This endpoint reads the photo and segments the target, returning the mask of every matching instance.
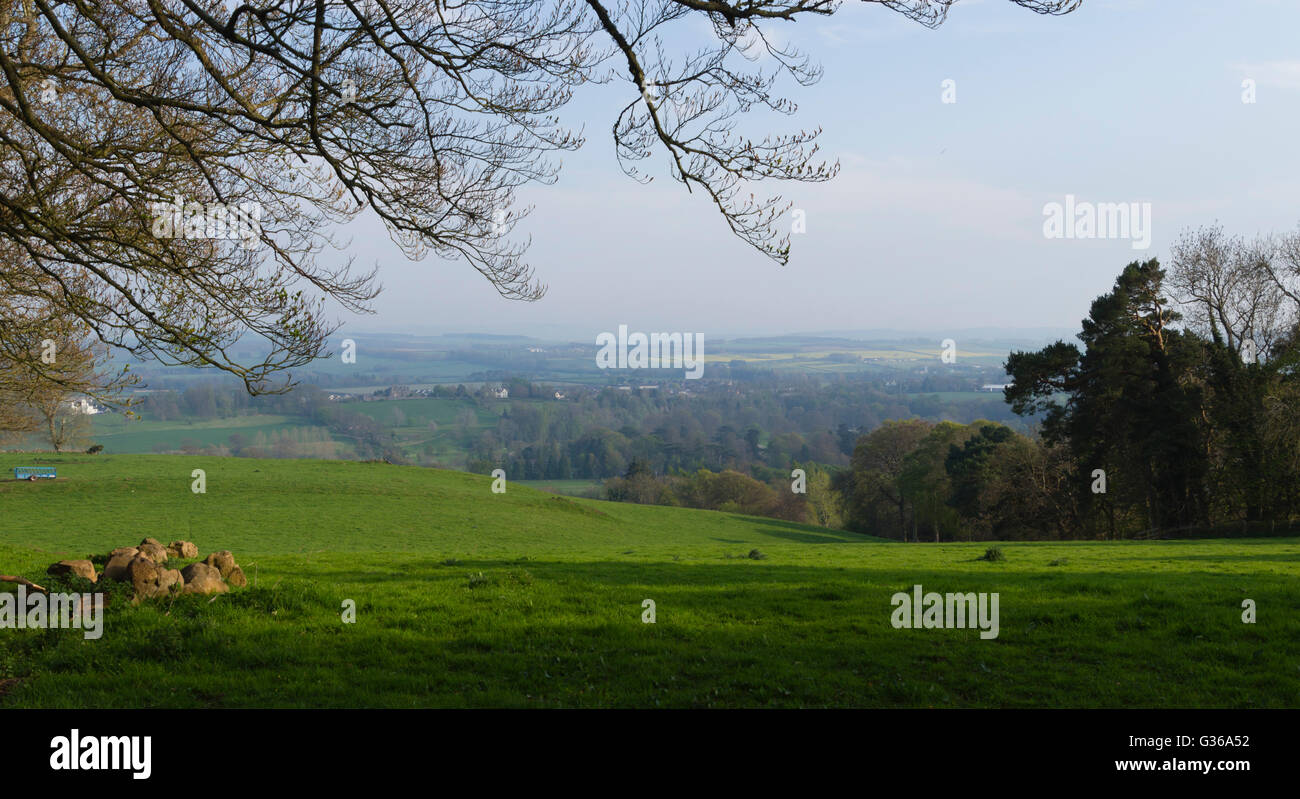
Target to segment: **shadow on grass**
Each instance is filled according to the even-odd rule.
[[[1025,582],[1044,575],[971,570],[966,564],[920,570],[902,566],[835,568],[742,560],[702,563],[472,559],[444,567],[422,557],[389,571],[345,556],[332,563],[302,564],[285,573],[296,583],[281,595],[238,592],[211,605],[197,599],[169,617],[116,607],[103,642],[92,650],[74,639],[14,637],[26,647],[0,677],[24,679],[0,705],[245,707],[252,706],[881,706],[1292,706],[1299,677],[1285,660],[1294,618],[1268,630],[1242,629],[1235,604],[1242,575],[1061,572],[1048,583]],[[890,625],[891,595],[918,583],[928,591],[1001,591],[1001,631],[997,640],[981,640],[974,629],[896,630]],[[1292,576],[1251,577],[1255,598],[1278,603],[1291,596]],[[333,593],[358,587],[359,625],[342,625]],[[481,572],[499,582],[476,589],[465,586],[466,572]],[[658,602],[657,624],[641,623],[643,598]],[[532,584],[511,583],[507,574],[528,570]],[[1223,668],[1236,669],[1241,681],[1222,680]],[[1184,599],[1190,587],[1203,598]]]
[[[1278,561],[1291,562],[1300,561],[1300,553],[1290,554],[1234,555],[1208,554],[1153,556],[1144,556],[1138,557],[1126,556],[1125,560],[1142,561],[1210,561],[1214,562],[1271,561]]]
[[[293,570],[292,578],[329,585],[464,585],[470,574],[482,573],[493,579],[505,580],[526,571],[536,586],[587,592],[596,587],[615,592],[676,594],[703,612],[718,602],[718,594],[744,592],[747,598],[805,598],[808,591],[834,588],[838,598],[881,603],[882,613],[888,613],[890,598],[895,592],[910,593],[918,583],[928,592],[1000,592],[1004,609],[1010,609],[1016,595],[1054,602],[1078,598],[1084,601],[1109,597],[1139,599],[1150,592],[1185,591],[1189,585],[1222,592],[1226,601],[1238,602],[1243,579],[1260,591],[1284,590],[1295,578],[1286,574],[1249,575],[1202,571],[1182,573],[1075,571],[1065,567],[1048,572],[983,569],[972,560],[947,567],[911,568],[903,565],[874,568],[783,565],[770,559],[754,560],[737,555],[714,563],[662,561],[649,562],[607,561],[572,562],[531,559],[466,559],[450,566],[426,562],[393,572],[364,565],[340,568],[314,563]]]
[[[817,532],[811,532],[808,525],[768,518],[759,518],[730,513],[732,519],[749,524],[768,535],[800,543],[822,544],[893,543],[885,539],[855,533],[824,528]]]

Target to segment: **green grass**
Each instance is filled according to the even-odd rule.
[[[340,406],[346,410],[367,415],[384,425],[390,425],[395,410],[401,410],[409,426],[424,427],[431,421],[441,426],[455,425],[458,415],[467,409],[476,415],[477,425],[484,427],[495,426],[502,411],[508,407],[508,401],[491,401],[487,407],[480,408],[473,400],[449,398],[413,398],[372,402],[351,402]]]
[[[517,483],[539,490],[554,494],[579,497],[591,496],[594,492],[599,496],[603,496],[604,481],[588,479],[552,479],[548,480],[522,480]]]
[[[147,418],[130,420],[119,414],[102,414],[92,417],[92,435],[78,449],[89,443],[102,444],[108,454],[142,454],[183,451],[182,443],[189,443],[201,448],[209,446],[228,446],[231,435],[242,435],[245,445],[252,446],[262,437],[264,449],[269,453],[280,434],[294,435],[297,431],[311,431],[319,441],[295,445],[294,455],[301,457],[341,458],[356,457],[355,442],[345,436],[333,435],[324,427],[305,417],[264,414],[252,414],[199,421],[187,420],[158,421]],[[370,416],[384,428],[388,439],[414,462],[430,457],[443,466],[465,467],[468,454],[462,442],[464,429],[458,417],[469,409],[474,420],[469,429],[473,433],[493,429],[509,402],[493,401],[481,408],[472,400],[449,398],[415,398],[380,402],[351,402],[340,406],[346,411]],[[13,449],[40,449],[46,447],[38,435],[33,435]],[[405,418],[402,426],[394,426],[394,413],[399,409]],[[438,425],[438,431],[429,430],[430,421]]]
[[[104,445],[106,452],[121,454],[152,452],[155,446],[162,445],[171,450],[180,450],[182,441],[191,440],[201,447],[211,445],[226,445],[233,434],[242,435],[250,445],[259,432],[272,440],[279,434],[297,428],[315,427],[304,419],[277,415],[252,415],[200,421],[168,421],[128,420],[117,414],[103,414],[93,419],[93,442]]]
[[[472,400],[449,398],[415,398],[377,402],[351,402],[342,406],[345,410],[369,416],[384,427],[392,442],[415,463],[423,456],[431,457],[440,465],[455,468],[464,468],[467,464],[467,452],[462,443],[462,426],[458,418],[468,409],[474,420],[469,429],[476,432],[494,429],[511,402],[492,400],[482,408]],[[398,409],[405,418],[404,424],[397,426],[395,415]],[[437,423],[438,429],[435,433],[429,429],[429,422]]]
[[[379,464],[135,455],[41,457],[0,453],[0,468],[54,463],[62,480],[42,483],[0,482],[0,570],[43,581],[47,564],[153,538],[194,540],[202,553],[230,548],[256,585],[215,599],[187,596],[170,603],[110,604],[102,640],[85,641],[79,631],[0,630],[0,707],[855,706],[1168,706],[1293,707],[1300,703],[1300,547],[1295,539],[1129,543],[1001,543],[1005,561],[979,561],[989,544],[901,544],[795,524],[715,512],[606,503],[549,495],[511,482],[506,494],[492,494],[490,477]],[[976,630],[894,630],[889,597],[917,583],[927,590],[1000,593],[1000,636],[981,641]],[[1241,623],[1243,598],[1258,602],[1258,624]],[[191,470],[206,470],[207,494],[190,493]],[[641,623],[644,599],[657,603],[657,624]],[[356,601],[357,624],[340,623],[341,606]]]

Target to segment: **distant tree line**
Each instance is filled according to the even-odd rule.
[[[1153,260],[1128,264],[1107,293],[1095,300],[1075,344],[1060,341],[1035,352],[1012,352],[1005,366],[1012,380],[1003,397],[1016,415],[1042,421],[1035,431],[985,419],[963,424],[910,417],[885,421],[854,440],[846,469],[823,452],[801,451],[827,466],[804,495],[794,493],[786,476],[770,471],[777,463],[750,464],[751,477],[734,470],[654,473],[644,460],[605,486],[608,499],[726,509],[833,526],[906,541],[1050,539],[1294,534],[1300,530],[1300,234],[1244,242],[1213,228],[1186,233],[1174,247],[1172,275]],[[787,467],[799,460],[778,447]]]
[[[512,402],[493,430],[480,432],[469,444],[468,470],[483,473],[499,467],[522,479],[602,479],[623,476],[635,460],[657,475],[702,469],[748,473],[767,468],[788,470],[793,462],[815,462],[831,466],[847,466],[857,437],[891,416],[912,416],[969,421],[984,414],[1003,414],[1008,423],[1022,425],[995,395],[945,400],[936,395],[911,396],[887,392],[878,382],[861,379],[823,382],[799,377],[765,388],[713,384],[700,387],[694,395],[644,390],[607,390],[583,395],[572,401],[542,403]],[[511,398],[529,395],[512,389]]]
[[[333,402],[318,388],[303,385],[286,394],[250,396],[238,384],[207,381],[176,391],[158,391],[146,395],[139,412],[146,420],[208,420],[257,413],[294,416],[326,427],[353,448],[360,459],[378,458],[463,468],[485,474],[502,467],[516,479],[602,479],[622,476],[637,458],[658,475],[675,470],[732,470],[748,473],[761,468],[786,469],[795,461],[847,467],[856,437],[894,415],[966,421],[985,416],[1000,417],[1005,423],[1024,426],[996,394],[978,395],[969,391],[970,377],[956,378],[937,368],[933,374],[912,374],[914,386],[953,379],[968,387],[962,398],[897,393],[899,380],[836,376],[827,380],[794,375],[741,387],[709,379],[687,393],[662,390],[568,389],[566,400],[554,400],[555,386],[514,378],[504,382],[511,400],[503,403],[467,390],[463,385],[435,387],[435,398],[460,400],[468,405],[455,421],[436,430],[465,458],[461,462],[439,463],[432,445],[403,448],[396,433],[400,427],[429,424],[414,412],[374,412],[386,403],[367,403]],[[472,408],[490,410],[499,416],[494,426],[484,430]]]
[[[1030,438],[997,423],[931,425],[921,420],[891,421],[862,437],[855,446],[850,469],[837,477],[848,528],[909,540],[1052,538],[1121,538],[1194,531],[1288,532],[1300,511],[1300,235],[1249,242],[1230,239],[1216,228],[1185,234],[1175,248],[1171,276],[1154,260],[1127,265],[1109,293],[1096,299],[1075,344],[1058,342],[1039,351],[1012,353],[1006,365],[1013,382],[1004,394],[1015,413],[1042,416],[1040,435]]]
[[[729,469],[718,472],[702,469],[691,472],[680,471],[667,475],[655,475],[641,460],[634,460],[625,475],[605,481],[604,498],[619,501],[698,508],[769,517],[836,528],[841,527],[840,500],[833,488],[831,472],[816,464],[805,464],[801,492],[792,490],[793,482],[790,475],[777,470],[758,470],[760,478]]]

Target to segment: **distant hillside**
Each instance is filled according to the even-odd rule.
[[[773,520],[697,510],[646,506],[560,497],[510,482],[504,494],[491,493],[492,478],[459,472],[346,461],[290,461],[158,455],[36,456],[2,453],[0,463],[0,507],[4,508],[4,541],[33,542],[50,551],[89,553],[150,537],[193,540],[205,547],[284,554],[325,548],[332,551],[445,552],[450,555],[519,553],[543,547],[569,551],[613,551],[652,546],[660,550],[677,545],[725,542],[728,553],[790,540],[864,543],[869,537]],[[17,465],[56,465],[61,480],[29,484],[7,480]],[[191,493],[191,471],[205,470],[206,494]]]

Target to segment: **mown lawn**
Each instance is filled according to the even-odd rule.
[[[58,465],[61,481],[37,483],[0,482],[0,570],[59,587],[43,575],[47,564],[153,538],[193,540],[202,552],[231,549],[256,585],[212,600],[190,596],[135,607],[112,601],[100,641],[84,640],[80,631],[0,630],[0,707],[859,706],[1089,706],[1295,707],[1300,705],[1300,542],[1295,539],[1130,543],[1005,543],[1005,562],[977,561],[987,544],[902,544],[765,519],[713,512],[607,503],[555,496],[514,484],[494,495],[489,477],[380,464],[135,455],[43,457],[0,453],[2,477],[15,465]],[[919,583],[928,591],[999,592],[1000,635],[983,641],[975,630],[896,630],[890,625],[891,595]],[[206,470],[207,494],[191,493],[191,471]],[[1259,622],[1243,625],[1241,602],[1256,601]],[[342,624],[340,610],[349,598],[357,604],[357,623]],[[656,624],[641,622],[645,598],[656,602]]]

